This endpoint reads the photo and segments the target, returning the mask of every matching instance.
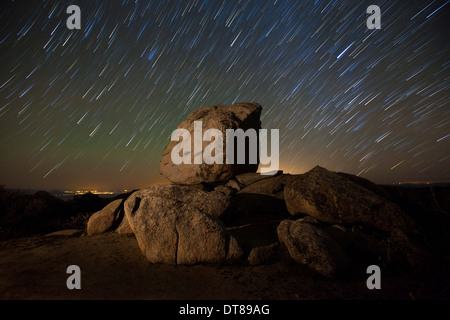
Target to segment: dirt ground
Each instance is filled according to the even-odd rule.
[[[141,253],[134,236],[121,236],[113,232],[88,238],[80,232],[73,234],[69,232],[62,235],[37,236],[0,242],[0,299],[134,299],[193,300],[261,300],[326,299],[410,299],[414,298],[437,299],[445,299],[449,297],[448,279],[430,279],[425,275],[418,276],[414,273],[403,275],[382,274],[382,290],[369,290],[366,286],[366,270],[362,269],[356,270],[337,279],[327,279],[300,265],[287,261],[282,261],[267,265],[253,266],[246,264],[213,266],[209,265],[181,266],[154,265],[149,263]],[[69,276],[66,272],[68,265],[78,265],[81,270],[81,290],[69,290],[66,286],[66,281]]]

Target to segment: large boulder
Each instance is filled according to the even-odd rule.
[[[87,235],[91,236],[104,233],[111,230],[118,221],[120,214],[121,205],[123,201],[121,198],[117,200],[113,201],[101,210],[93,214],[89,219],[87,225]]]
[[[360,223],[369,225],[385,231],[390,231],[396,228],[406,231],[413,231],[415,230],[411,219],[397,205],[368,189],[367,189],[343,176],[317,166],[313,169],[306,173],[297,177],[293,182],[284,188],[284,195],[288,211],[293,215],[306,214],[314,217],[321,221],[331,224],[345,224]]]
[[[245,131],[249,129],[255,129],[258,135],[261,127],[260,116],[263,107],[256,103],[237,103],[230,106],[221,105],[204,107],[196,110],[190,114],[187,118],[178,125],[177,129],[184,129],[188,130],[191,136],[191,164],[174,164],[171,156],[173,148],[181,142],[177,141],[171,141],[164,150],[160,165],[160,173],[166,177],[172,182],[180,184],[197,184],[203,182],[210,183],[226,181],[239,174],[249,172],[257,172],[259,161],[255,164],[249,164],[246,157],[246,164],[226,164],[226,129],[242,129]],[[223,164],[206,164],[203,160],[201,164],[194,164],[193,158],[194,148],[194,121],[202,121],[202,133],[209,129],[217,129],[222,132],[223,140]],[[211,142],[206,142],[202,141],[202,152]],[[249,151],[247,144],[246,149],[247,156]],[[197,137],[202,140],[203,137]]]
[[[173,194],[170,190],[180,186],[168,186],[158,186],[135,192],[127,199],[124,206],[126,218],[134,232],[141,250],[148,260],[152,263],[160,263],[176,265],[181,264],[191,265],[198,263],[219,263],[239,259],[242,255],[242,250],[234,238],[228,234],[223,223],[213,216],[200,209],[200,203],[190,202],[188,198],[184,198],[182,190],[178,199],[166,197],[166,194]]]
[[[300,221],[284,220],[279,224],[277,231],[279,240],[287,249],[290,255],[295,261],[308,266],[314,269],[325,276],[332,277],[347,267],[349,263],[348,258],[338,243],[332,238],[321,228],[312,224]]]
[[[150,197],[160,197],[181,202],[186,203],[213,217],[218,218],[222,216],[230,205],[230,196],[218,191],[207,191],[204,189],[197,186],[179,185],[170,184],[166,185],[158,185],[137,191],[131,195],[135,197],[143,198]]]

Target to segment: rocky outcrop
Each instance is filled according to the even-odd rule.
[[[226,129],[242,129],[245,131],[249,129],[254,129],[258,132],[261,127],[260,116],[262,108],[258,103],[237,103],[230,106],[221,105],[204,107],[196,110],[190,114],[187,118],[178,125],[177,129],[184,129],[188,130],[191,136],[191,164],[174,164],[171,157],[172,149],[180,143],[177,141],[171,141],[164,150],[160,165],[160,173],[166,177],[171,181],[178,184],[197,184],[202,182],[211,183],[225,181],[239,174],[249,172],[255,172],[258,168],[258,164],[249,164],[247,160],[245,164],[226,164]],[[206,164],[203,160],[201,164],[194,164],[193,160],[194,146],[194,121],[202,121],[202,133],[211,128],[221,130],[223,138],[223,164]],[[202,150],[211,143],[202,141]],[[248,146],[246,152],[248,155]],[[202,136],[198,139],[202,140]]]
[[[231,106],[220,105],[201,108],[191,113],[178,127],[191,134],[190,151],[183,150],[191,158],[192,164],[173,164],[172,151],[181,141],[172,141],[167,145],[160,163],[160,172],[175,184],[159,185],[133,192],[126,200],[117,200],[92,216],[88,223],[88,236],[114,230],[120,234],[134,234],[145,257],[152,263],[193,265],[199,263],[247,262],[252,265],[281,261],[286,257],[307,266],[328,277],[332,277],[349,267],[362,266],[379,261],[388,265],[393,251],[399,252],[412,265],[418,265],[420,261],[427,260],[422,243],[409,235],[416,230],[411,219],[400,207],[389,200],[396,201],[387,190],[365,179],[347,173],[333,172],[317,166],[305,174],[291,175],[279,171],[274,175],[262,175],[256,172],[259,164],[226,164],[226,148],[222,149],[224,164],[194,164],[193,160],[199,141],[195,139],[195,132],[218,129],[222,134],[226,147],[226,129],[261,129],[260,115],[262,107],[255,103],[238,103]],[[201,141],[201,152],[212,143]],[[249,152],[247,145],[246,156]]]
[[[200,205],[191,199],[183,199],[183,192],[179,186],[157,186],[136,192],[127,199],[124,206],[126,216],[135,234],[142,252],[151,263],[177,264],[218,263],[239,259],[242,255],[242,250],[236,240],[228,234],[223,224],[215,217],[201,210]],[[180,198],[177,200],[164,195],[173,195],[174,188],[178,188]]]
[[[287,256],[297,262],[308,266],[324,276],[332,277],[349,266],[365,266],[376,261],[387,264],[397,261],[408,262],[412,267],[421,266],[424,261],[432,261],[424,243],[414,232],[410,218],[398,206],[385,199],[383,189],[369,181],[349,174],[331,172],[319,166],[302,175],[290,175],[279,172],[276,176],[263,176],[257,173],[241,174],[221,183],[201,183],[189,185],[159,185],[133,192],[126,200],[116,200],[92,216],[88,223],[88,236],[114,230],[120,234],[134,234],[144,255],[153,263],[177,264],[218,263],[247,260],[250,265],[265,264],[282,260]]]
[[[349,262],[346,254],[336,241],[320,228],[312,224],[299,221],[285,220],[280,223],[277,229],[279,240],[287,249],[290,255],[295,261],[308,266],[314,269],[325,276],[332,277],[338,272],[346,268]]]
[[[345,224],[360,223],[369,225],[385,231],[390,231],[396,228],[406,231],[413,231],[414,229],[411,219],[395,204],[368,189],[365,188],[349,179],[320,167],[316,167],[310,171],[299,176],[290,184],[284,190],[284,195],[288,211],[293,215],[306,214],[314,217],[321,221],[330,224]]]

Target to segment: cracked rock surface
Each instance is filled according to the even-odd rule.
[[[212,215],[202,210],[208,210],[207,202],[196,202],[194,197],[178,197],[178,201],[169,195],[177,192],[182,193],[183,186],[163,185],[140,190],[131,195],[126,201],[124,206],[126,216],[136,236],[141,251],[151,263],[160,263],[176,265],[180,264],[187,265],[199,263],[218,263],[238,259],[242,256],[242,250],[236,240],[226,230],[224,224]],[[202,203],[203,207],[198,204]]]

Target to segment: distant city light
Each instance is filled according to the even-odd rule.
[[[63,192],[65,193],[64,194],[78,195],[82,195],[90,193],[92,194],[99,195],[112,195],[116,194],[116,192],[106,191],[88,190],[79,190],[73,191],[67,190]]]

